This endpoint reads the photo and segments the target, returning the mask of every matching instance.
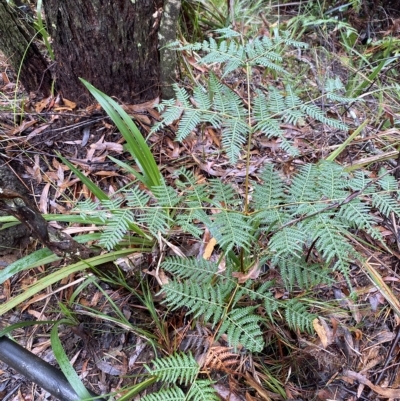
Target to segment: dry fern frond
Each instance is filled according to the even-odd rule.
[[[221,371],[232,374],[236,371],[240,361],[240,356],[232,351],[232,347],[218,346],[212,346],[207,353],[202,354],[199,358],[195,358],[203,370],[216,370]]]

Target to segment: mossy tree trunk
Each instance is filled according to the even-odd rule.
[[[137,103],[153,99],[159,95],[159,65],[158,40],[159,14],[157,10],[163,6],[163,0],[115,0],[111,1],[99,0],[43,0],[48,30],[53,40],[52,44],[56,59],[55,72],[58,87],[62,92],[63,96],[83,106],[91,102],[91,97],[77,78],[83,78],[108,95],[116,97],[119,101],[127,103]]]
[[[0,0],[0,48],[8,60],[15,72],[19,74],[19,80],[23,85],[26,91],[31,92],[40,93],[46,96],[50,94],[51,82],[51,75],[48,69],[47,62],[41,54],[37,46],[32,41],[34,34],[20,14],[8,4],[6,0]]]

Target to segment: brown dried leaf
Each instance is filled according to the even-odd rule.
[[[244,283],[248,280],[251,279],[253,280],[258,278],[260,273],[259,263],[258,259],[247,273],[235,272],[232,273],[232,276],[238,279],[238,283],[240,284]]]
[[[209,260],[211,256],[215,246],[217,244],[217,240],[215,238],[211,238],[206,247],[203,254],[203,259],[208,260]]]
[[[48,196],[51,185],[50,183],[46,183],[45,187],[43,189],[41,196],[40,195],[39,209],[41,212],[42,213],[47,214],[48,212]]]
[[[342,374],[342,378],[346,378],[357,381],[369,387],[378,394],[387,398],[400,398],[400,390],[391,388],[382,388],[381,386],[375,385],[363,375],[359,373],[349,370],[343,370]]]
[[[313,326],[318,336],[321,341],[323,347],[326,349],[328,345],[332,343],[332,339],[333,337],[332,332],[324,320],[320,318],[317,318],[313,320]]]

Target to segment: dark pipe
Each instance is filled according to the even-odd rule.
[[[5,363],[24,376],[44,389],[52,395],[61,401],[79,401],[80,399],[67,380],[62,372],[13,341],[4,336],[0,338],[0,359]],[[93,397],[95,401],[107,401],[103,398],[99,398],[98,395],[88,390]]]

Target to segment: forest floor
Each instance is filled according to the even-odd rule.
[[[316,287],[314,297],[322,303],[334,299],[338,300],[338,309],[329,311],[329,321],[314,335],[300,333],[270,323],[264,335],[271,341],[261,355],[249,356],[231,353],[214,372],[212,378],[217,381],[216,390],[222,400],[369,400],[382,399],[399,400],[400,374],[398,359],[399,318],[387,301],[389,297],[400,299],[400,281],[397,221],[382,221],[379,228],[391,253],[374,243],[374,252],[360,248],[385,286],[374,285],[356,264],[351,271],[351,291],[359,296],[353,301],[347,296],[351,292],[340,273],[335,274],[336,285]],[[60,319],[61,306],[74,300],[74,310],[80,321],[75,327],[60,327],[60,337],[64,349],[84,384],[97,393],[119,392],[140,378],[146,364],[151,364],[156,352],[141,335],[126,330],[123,325],[98,316],[115,316],[115,306],[129,322],[152,333],[165,353],[187,349],[188,336],[204,335],[187,320],[184,312],[168,313],[157,297],[160,284],[154,252],[136,253],[120,263],[132,265],[125,270],[126,280],[132,277],[135,293],[112,282],[102,281],[79,290],[84,274],[75,274],[48,288],[1,317],[4,326],[23,321]],[[4,57],[0,57],[0,152],[10,160],[35,200],[40,213],[68,215],[78,201],[92,197],[90,191],[57,156],[58,152],[76,166],[100,188],[108,194],[114,193],[133,179],[107,157],[129,160],[123,146],[124,141],[111,121],[97,104],[79,111],[73,103],[59,97],[39,100],[20,92]],[[221,149],[221,133],[210,127],[195,131],[181,143],[174,140],[177,124],[149,135],[151,127],[162,117],[149,103],[124,107],[147,138],[165,180],[173,181],[173,173],[183,166],[205,180],[217,178],[240,189],[246,174],[246,164],[242,161],[233,166]],[[344,117],[354,129],[368,119],[363,135],[353,140],[337,160],[343,166],[357,165],[376,175],[382,166],[391,169],[398,167],[399,119],[399,101],[383,99],[380,105],[371,94],[361,106],[355,106]],[[279,146],[279,140],[256,136],[251,144],[250,175],[256,181],[264,164],[273,163],[288,179],[306,162],[316,163],[338,148],[348,138],[348,133],[330,130],[316,122],[299,125],[286,124],[283,128],[300,153],[300,157],[289,157]],[[291,72],[302,76],[305,90],[310,92],[323,71],[328,71],[346,83],[352,72],[345,64],[346,51],[341,48],[334,31],[318,38],[308,30],[301,39],[312,45],[307,53],[292,56]],[[54,400],[50,395],[12,370],[0,361],[0,399],[10,401]],[[15,330],[12,335],[19,343],[52,364],[56,363],[49,336],[51,325],[38,325]],[[15,275],[0,288],[0,303],[4,303],[14,295],[60,266],[60,261],[46,267],[41,266]],[[154,304],[162,324],[158,325],[138,299],[147,292],[131,270],[143,271],[147,287],[154,298]],[[0,257],[0,269],[42,246],[33,240],[28,247]],[[380,33],[364,50],[372,64],[382,56],[384,34]],[[182,242],[175,244],[183,255],[201,256],[205,249],[187,237],[182,237]],[[82,231],[81,226],[63,224],[55,219],[49,224],[72,235]],[[277,276],[276,297],[285,297],[289,294]],[[380,81],[397,79],[383,71]],[[203,75],[202,67],[195,66],[193,74]],[[331,57],[320,49],[330,46]],[[274,391],[274,381],[285,393]],[[166,253],[175,254],[172,246]]]

